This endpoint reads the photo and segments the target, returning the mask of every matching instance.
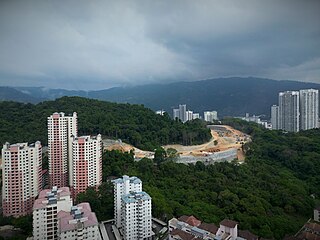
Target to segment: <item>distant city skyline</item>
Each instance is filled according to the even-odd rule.
[[[43,86],[49,88],[59,88],[79,90],[91,90],[104,89],[117,86],[126,86],[183,81],[190,81],[235,76],[244,77],[251,76],[282,80],[294,80],[320,83],[320,1],[315,0],[305,1],[292,0],[276,1],[233,0],[175,1],[73,1],[64,2],[31,0],[31,1],[5,1],[0,1],[0,29],[1,33],[0,48],[0,86]]]

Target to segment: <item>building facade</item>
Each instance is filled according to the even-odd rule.
[[[142,190],[142,182],[139,178],[135,177],[130,177],[125,175],[121,178],[119,178],[115,180],[113,180],[114,188],[114,214],[115,224],[118,229],[122,227],[121,222],[121,199],[123,195],[127,195],[131,192],[141,192]]]
[[[175,120],[177,117],[179,120],[179,109],[173,109],[173,119]]]
[[[316,128],[320,127],[319,126],[319,94],[318,90],[312,89],[307,89],[305,90],[300,90],[300,125],[302,130],[306,130]]]
[[[74,136],[77,136],[77,113],[74,112],[72,116],[67,116],[63,113],[53,113],[48,119],[48,150],[49,172],[49,181],[50,187],[56,186],[61,187],[68,186],[68,178],[71,178],[72,168],[73,167],[70,160],[72,159],[72,141]]]
[[[204,114],[204,120],[208,122],[213,122],[214,120],[218,120],[217,113],[217,111],[205,111]]]
[[[78,239],[85,240],[83,239],[94,240],[100,240],[101,238],[99,231],[99,224],[95,213],[91,211],[90,203],[84,202],[72,207],[67,211],[60,211],[57,216],[58,222],[58,235],[59,239],[78,240]]]
[[[145,192],[131,192],[128,194],[126,194],[121,197],[121,230],[122,236],[124,240],[151,239],[154,234],[152,231],[152,225],[151,202],[151,197]]]
[[[186,112],[186,121],[190,121],[193,120],[193,111],[189,110],[187,111]]]
[[[280,129],[291,132],[298,132],[300,127],[300,123],[299,98],[299,92],[297,91],[287,91],[283,92],[279,92],[279,128]]]
[[[46,189],[41,191],[38,198],[34,203],[33,210],[33,239],[36,240],[58,239],[58,213],[61,211],[70,211],[72,206],[72,202],[71,193],[68,187],[63,187],[58,189],[56,186],[51,189]]]
[[[95,137],[85,136],[78,137],[74,137],[72,144],[72,166],[70,182],[70,186],[72,190],[74,199],[80,193],[85,191],[89,187],[95,187],[99,186],[102,182],[102,140],[100,134]]]
[[[278,130],[279,128],[279,106],[273,105],[271,108],[271,119],[272,129],[274,130]]]
[[[181,104],[183,105],[179,105],[179,118],[182,122],[186,122],[187,120],[187,109],[186,104]]]
[[[42,147],[39,141],[34,144],[28,145],[28,143],[19,143],[11,145],[7,143],[3,145],[2,154],[2,180],[3,184],[2,193],[2,200],[3,216],[11,216],[18,217],[32,213],[32,207],[35,199],[42,187]]]
[[[198,113],[193,113],[193,114],[192,118],[195,119],[200,119],[200,114]]]

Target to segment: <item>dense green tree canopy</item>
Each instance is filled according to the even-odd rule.
[[[319,149],[320,145],[320,130],[313,130],[292,134],[285,134],[279,131],[271,131],[262,129],[258,125],[244,122],[239,120],[225,120],[231,125],[252,134],[254,140],[244,147],[247,152],[246,162],[242,164],[236,162],[228,163],[224,162],[206,166],[199,162],[194,165],[179,164],[169,160],[161,161],[157,164],[148,158],[135,162],[132,153],[123,153],[116,151],[106,152],[103,157],[103,166],[104,182],[111,177],[119,177],[124,174],[138,176],[143,182],[143,189],[152,196],[153,215],[167,221],[173,216],[180,216],[186,214],[191,214],[204,221],[217,224],[225,218],[233,219],[239,222],[240,229],[247,229],[260,236],[267,238],[282,239],[285,235],[297,232],[306,220],[311,217],[315,201],[319,200],[320,192],[319,188],[320,180],[316,173],[320,171]],[[112,193],[109,197],[101,199],[101,203],[93,205],[96,211],[103,212],[100,208],[94,206],[105,206],[107,201],[112,205]],[[112,216],[110,212],[105,212],[99,216],[103,219]],[[166,156],[162,152],[161,156]],[[311,195],[315,196],[315,200]]]
[[[179,121],[174,121],[166,114],[163,116],[158,115],[149,109],[145,108],[141,105],[119,104],[77,97],[64,97],[53,101],[42,102],[36,105],[11,102],[0,102],[0,143],[11,142],[33,142],[39,140],[45,145],[47,142],[47,117],[54,112],[64,112],[67,114],[78,113],[78,126],[80,135],[87,134],[101,134],[105,137],[120,139],[142,149],[153,150],[162,145],[174,143],[178,143],[186,145],[202,143],[209,140],[211,137],[210,132],[201,120],[195,120],[184,124]]]

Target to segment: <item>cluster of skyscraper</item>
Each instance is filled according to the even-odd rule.
[[[82,136],[78,137],[77,118],[77,114],[75,113],[71,116],[67,116],[63,113],[53,113],[48,119],[48,149],[49,171],[49,183],[51,188],[54,186],[61,187],[70,186],[74,197],[79,193],[85,191],[87,187],[95,187],[100,185],[102,181],[102,140],[100,134],[94,137],[86,136]]]
[[[83,192],[89,187],[96,187],[100,185],[102,180],[102,143],[101,134],[95,137],[85,136],[78,136],[77,125],[77,113],[67,117],[64,113],[53,113],[48,119],[48,137],[49,189],[42,190],[42,147],[39,141],[34,144],[22,143],[12,144],[6,143],[2,150],[3,187],[2,198],[4,216],[12,216],[17,217],[33,213],[33,239],[101,239],[98,226],[99,226],[95,213],[91,209],[89,203],[83,203],[73,206],[72,198]],[[150,239],[154,234],[152,230],[151,198],[147,193],[142,191],[142,183],[140,178],[124,176],[113,181],[114,187],[115,224],[125,240],[134,239]]]
[[[312,89],[305,89],[307,90],[293,91],[287,91],[279,93],[279,106],[273,105],[271,108],[271,119],[272,129],[279,129],[292,132],[297,132],[300,130],[306,130],[320,127],[319,126],[319,95],[318,90]]]
[[[78,136],[77,125],[77,114],[75,113],[71,116],[67,116],[63,113],[53,113],[48,119],[48,151],[49,173],[49,185],[51,189],[67,187],[71,187],[71,195],[75,198],[80,192],[84,192],[89,187],[98,187],[102,181],[102,140],[100,134],[94,137],[86,136]],[[44,198],[40,201],[45,201],[50,205],[50,195],[40,194],[43,184],[42,177],[42,147],[39,141],[28,146],[28,143],[4,144],[2,150],[2,176],[3,184],[2,195],[3,215],[17,217],[29,214],[40,205],[34,205],[37,196]],[[33,230],[36,235],[38,230],[42,228],[40,227]],[[54,203],[58,198],[53,196]],[[48,239],[40,237],[39,239]],[[56,212],[59,213],[59,208]]]
[[[201,118],[199,113],[193,113],[193,111],[189,110],[187,110],[187,108],[186,104],[182,104],[184,105],[179,105],[179,108],[177,109],[173,109],[173,119],[179,118],[177,119],[179,119],[183,122],[189,121],[195,119]],[[205,111],[204,114],[204,120],[210,122],[211,122],[218,119],[217,116],[217,112],[215,111]]]

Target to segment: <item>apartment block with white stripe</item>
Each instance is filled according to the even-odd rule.
[[[100,134],[95,137],[85,136],[78,137],[74,137],[72,144],[72,169],[70,175],[70,187],[72,188],[74,199],[80,193],[85,191],[89,187],[98,187],[102,182],[102,140]]]
[[[28,145],[28,143],[18,143],[11,145],[7,143],[3,145],[2,154],[2,179],[3,183],[2,194],[2,198],[3,216],[11,216],[18,217],[32,213],[32,207],[35,199],[42,187],[42,147],[39,141],[34,144]]]

